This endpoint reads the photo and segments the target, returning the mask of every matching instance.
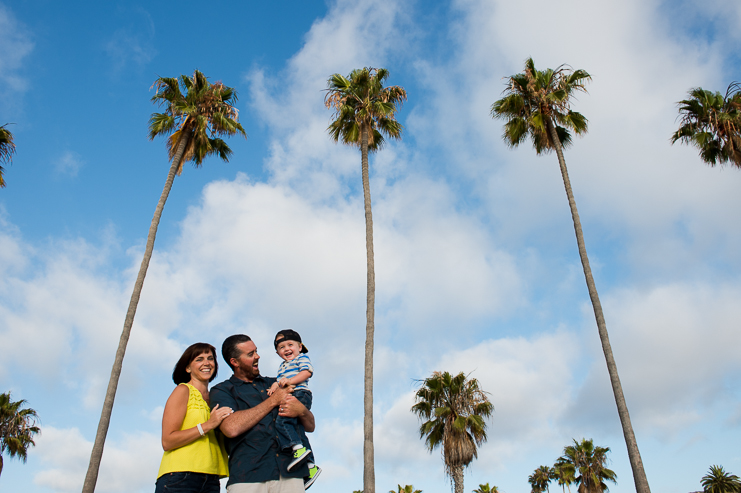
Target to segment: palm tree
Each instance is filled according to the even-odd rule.
[[[398,491],[390,490],[389,493],[422,493],[422,490],[417,490],[411,485],[407,485],[403,487],[400,485],[398,485]]]
[[[590,297],[626,443],[635,482],[637,493],[651,493],[646,477],[612,351],[600,301],[589,263],[580,221],[562,149],[571,143],[571,131],[579,135],[587,132],[587,119],[581,114],[570,109],[570,99],[573,93],[586,92],[585,83],[592,79],[585,70],[573,70],[563,65],[555,69],[537,70],[531,57],[525,63],[525,72],[509,77],[508,85],[504,92],[505,96],[491,106],[492,117],[505,119],[503,138],[510,147],[516,147],[530,137],[537,154],[556,151],[574,225],[579,253]]]
[[[714,465],[710,467],[708,474],[702,478],[701,483],[703,487],[703,491],[707,493],[736,493],[741,492],[741,481],[738,476],[725,472],[722,466]]]
[[[607,460],[607,453],[611,450],[607,447],[594,446],[593,440],[582,439],[581,443],[573,439],[574,445],[565,447],[563,454],[556,462],[573,472],[574,482],[579,485],[578,493],[601,493],[608,490],[605,480],[615,483],[617,476],[615,472],[605,467]]]
[[[496,486],[489,486],[489,482],[485,484],[481,484],[480,483],[479,488],[473,490],[472,489],[473,493],[499,493],[498,491],[498,487]]]
[[[334,118],[327,130],[334,141],[359,147],[361,151],[361,168],[364,197],[366,232],[367,276],[367,292],[364,397],[364,493],[375,493],[374,451],[373,444],[373,367],[375,284],[373,238],[373,228],[369,179],[368,153],[379,150],[384,144],[384,135],[394,139],[400,138],[403,127],[395,118],[395,113],[407,98],[406,90],[399,86],[382,87],[390,72],[385,69],[364,68],[354,70],[346,77],[336,73],[329,78],[325,106],[334,110]]]
[[[153,113],[149,121],[149,136],[151,140],[160,135],[168,135],[167,148],[171,164],[165,185],[156,208],[149,231],[144,255],[132,294],[109,382],[89,466],[83,487],[83,493],[90,493],[94,491],[118,382],[126,348],[144,281],[153,250],[157,230],[165,203],[172,187],[175,175],[180,174],[184,162],[191,161],[199,168],[207,155],[216,155],[226,162],[232,152],[221,136],[231,136],[239,133],[246,137],[244,129],[238,122],[238,111],[233,105],[237,99],[235,90],[220,82],[212,83],[197,69],[192,77],[182,75],[178,78],[158,78],[153,85],[157,90],[151,101],[165,107],[164,113]]]
[[[30,408],[24,408],[26,400],[20,400],[15,402],[11,401],[11,392],[0,394],[0,475],[3,468],[3,454],[7,453],[12,458],[17,458],[26,463],[28,447],[35,446],[34,437],[41,429],[37,426],[38,418],[36,411]]]
[[[672,144],[678,141],[698,147],[702,160],[711,166],[728,162],[737,167],[741,167],[741,85],[737,82],[733,82],[728,86],[725,96],[718,92],[712,92],[699,87],[691,89],[688,93],[689,98],[678,102],[681,126],[671,137]]]
[[[493,406],[475,378],[470,379],[462,372],[455,376],[447,372],[434,372],[432,376],[425,379],[415,396],[415,404],[411,409],[423,422],[420,428],[420,438],[425,437],[425,443],[430,451],[441,445],[446,474],[452,478],[455,493],[463,493],[464,484],[463,471],[477,456],[477,447],[487,440],[485,418],[489,417],[493,411]]]
[[[4,127],[8,125],[0,126],[0,162],[10,162],[13,154],[16,152],[16,147],[13,140],[14,138],[12,133]],[[4,168],[0,165],[0,187],[5,187],[6,185],[3,175]]]
[[[570,493],[570,484],[575,483],[575,472],[573,465],[557,460],[553,467],[554,473],[554,477],[557,481],[559,486],[562,486],[562,490],[565,492],[567,486]]]
[[[549,484],[551,480],[555,478],[555,469],[541,464],[528,478],[528,482],[531,484],[531,493],[541,493],[549,490]]]

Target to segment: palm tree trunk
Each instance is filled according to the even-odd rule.
[[[361,131],[362,179],[364,195],[364,202],[366,229],[367,275],[366,341],[365,346],[364,391],[364,473],[363,477],[364,485],[364,493],[375,493],[374,449],[373,438],[373,368],[374,334],[375,279],[374,268],[373,227],[369,178],[368,147],[368,125],[361,125]]]
[[[111,417],[115,396],[127,345],[144,281],[152,254],[157,231],[161,216],[187,143],[191,136],[190,132],[182,138],[171,165],[165,185],[156,208],[149,230],[145,251],[126,315],[125,322],[115,357],[92,452],[89,465],[83,486],[82,493],[93,493],[96,485],[106,437]]]
[[[464,493],[464,475],[463,471],[464,469],[462,465],[458,464],[450,467],[452,477],[454,485],[454,493]]]
[[[575,230],[579,253],[587,285],[597,324],[602,346],[625,439],[637,493],[651,493],[636,440],[611,347],[604,317],[596,286],[593,278],[586,249],[579,217],[569,178],[561,144],[552,121],[547,118],[546,123],[548,131],[554,143],[571,212]]]

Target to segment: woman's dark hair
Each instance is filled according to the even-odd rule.
[[[218,363],[216,357],[215,348],[211,345],[207,343],[195,343],[188,347],[175,365],[172,377],[175,384],[186,383],[191,380],[191,376],[186,370],[189,365],[200,355],[209,352],[213,355],[214,370],[209,382],[213,381],[216,377],[218,372]]]

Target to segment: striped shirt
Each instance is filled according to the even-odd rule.
[[[308,356],[304,353],[289,361],[283,361],[278,371],[277,378],[278,381],[283,378],[291,378],[295,376],[300,372],[306,370],[310,372],[313,376],[314,369]],[[294,386],[297,389],[309,390],[308,385],[308,379]]]

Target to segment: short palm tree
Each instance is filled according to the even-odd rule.
[[[0,394],[0,475],[3,468],[3,455],[7,453],[8,457],[21,459],[24,463],[27,458],[28,447],[35,446],[34,436],[39,433],[38,418],[36,411],[30,408],[24,408],[26,400],[12,401],[10,392]]]
[[[555,478],[555,472],[552,467],[541,465],[528,477],[528,481],[531,486],[531,493],[541,493],[549,490],[550,481]]]
[[[0,126],[0,162],[10,162],[13,154],[16,152],[16,148],[13,135],[6,127],[8,125]],[[0,165],[0,187],[5,187],[6,185],[3,174],[5,169]]]
[[[729,473],[724,470],[722,466],[713,465],[710,468],[708,473],[702,478],[701,482],[704,493],[737,493],[741,492],[741,481],[738,476]]]
[[[423,421],[420,430],[420,438],[425,437],[425,442],[430,452],[441,445],[446,474],[453,480],[455,493],[463,493],[464,489],[463,471],[477,456],[477,448],[487,440],[485,418],[489,417],[493,411],[493,406],[475,378],[470,379],[462,372],[455,376],[447,372],[436,372],[430,377],[425,379],[415,396],[415,403],[411,410]]]
[[[678,141],[687,144],[692,145],[698,149],[702,160],[711,166],[718,164],[730,163],[737,167],[741,167],[741,85],[737,82],[733,82],[728,86],[725,96],[718,92],[712,92],[699,87],[691,89],[688,93],[689,98],[678,102],[681,126],[672,136],[671,141],[672,145]]]
[[[149,121],[149,138],[153,139],[160,135],[168,135],[167,148],[171,164],[165,185],[156,208],[149,230],[145,251],[129,305],[114,362],[87,473],[83,487],[83,493],[93,493],[95,486],[125,352],[144,281],[153,250],[156,234],[162,213],[176,174],[180,174],[184,162],[192,161],[197,168],[208,155],[216,155],[226,162],[232,152],[221,136],[247,135],[238,120],[238,110],[233,106],[237,99],[235,90],[220,82],[212,83],[197,69],[192,77],[182,75],[178,78],[158,78],[154,84],[156,92],[151,101],[165,107],[164,113],[153,113]]]
[[[575,471],[573,465],[566,463],[560,461],[560,460],[555,463],[553,469],[554,477],[557,481],[559,486],[561,486],[563,491],[565,492],[567,486],[570,493],[570,485],[575,482]]]
[[[480,483],[479,488],[473,490],[472,489],[473,493],[499,493],[498,491],[498,487],[496,486],[489,486],[489,482],[485,484],[481,484]]]
[[[578,493],[601,493],[608,490],[606,481],[616,483],[617,474],[606,467],[607,459],[607,453],[611,450],[607,447],[594,446],[593,440],[582,439],[581,443],[574,440],[574,445],[565,447],[563,454],[556,462],[573,472],[574,481],[578,486]]]
[[[403,487],[400,485],[398,485],[398,491],[390,490],[389,493],[422,493],[422,490],[417,490],[411,485],[407,485]]]
[[[354,70],[346,77],[336,73],[329,78],[325,103],[326,107],[334,110],[333,120],[327,129],[333,141],[359,147],[361,151],[361,170],[363,187],[366,230],[367,276],[366,341],[365,348],[364,395],[364,493],[375,493],[374,451],[373,444],[373,370],[375,283],[373,242],[373,227],[369,178],[368,154],[381,148],[384,143],[384,136],[399,140],[403,127],[395,118],[398,108],[407,98],[406,90],[399,86],[382,87],[390,72],[385,69],[364,68]]]
[[[592,79],[585,70],[573,70],[563,65],[555,69],[537,70],[532,59],[527,59],[524,72],[509,77],[504,97],[492,104],[491,113],[494,118],[505,119],[503,138],[510,147],[516,147],[530,137],[537,154],[556,151],[571,213],[580,257],[597,326],[627,447],[637,492],[646,493],[650,491],[637,444],[610,343],[603,312],[589,262],[578,212],[570,182],[562,148],[572,143],[571,132],[580,135],[587,132],[587,119],[579,113],[571,110],[570,105],[573,93],[586,92],[585,83]]]

